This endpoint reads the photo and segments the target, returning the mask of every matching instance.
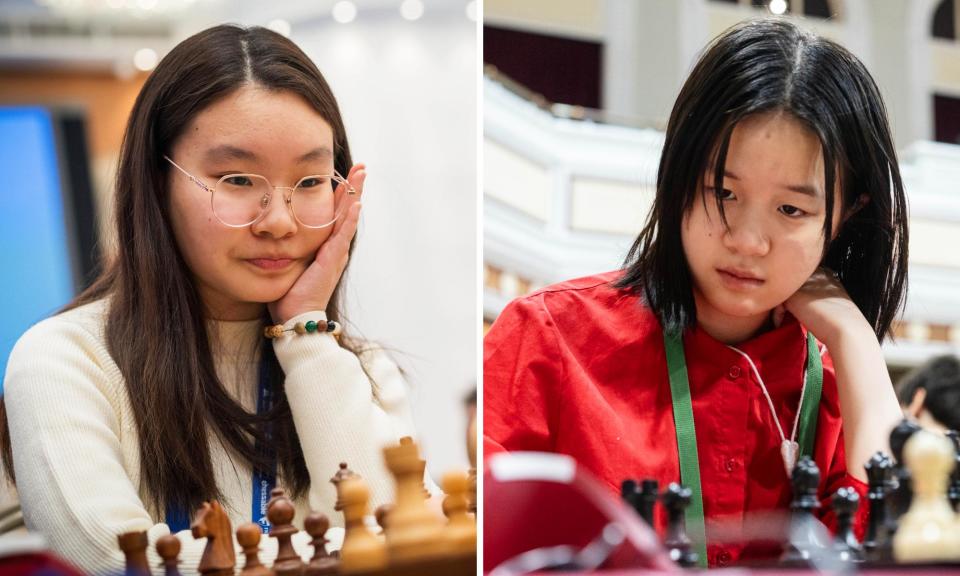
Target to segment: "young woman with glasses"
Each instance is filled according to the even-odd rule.
[[[31,328],[15,346],[4,382],[2,448],[6,473],[15,481],[28,529],[41,533],[54,551],[89,572],[119,571],[123,565],[117,534],[147,529],[151,543],[164,534],[188,529],[191,514],[206,500],[219,499],[236,525],[252,521],[265,525],[264,506],[274,485],[286,488],[302,519],[310,509],[324,512],[337,524],[334,487],[329,481],[343,460],[369,483],[372,506],[392,500],[392,480],[383,465],[382,447],[413,431],[400,370],[381,353],[341,330],[340,293],[361,208],[366,168],[353,162],[336,99],[315,65],[289,39],[265,29],[218,26],[193,36],[171,50],[147,80],[135,104],[125,133],[116,181],[115,214],[117,249],[94,284],[59,313]],[[204,545],[183,531],[182,567],[196,567]],[[276,552],[273,538],[260,540],[265,562]]]

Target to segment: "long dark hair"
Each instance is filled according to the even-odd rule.
[[[618,286],[641,294],[666,329],[684,329],[696,324],[696,312],[688,264],[681,243],[681,224],[696,198],[708,165],[715,163],[714,184],[720,190],[730,137],[737,123],[751,115],[774,111],[786,112],[816,134],[822,146],[825,170],[826,211],[824,238],[831,239],[835,182],[840,182],[845,213],[865,194],[870,202],[851,215],[832,242],[824,241],[822,265],[834,270],[880,340],[890,333],[892,321],[903,304],[907,285],[908,228],[905,195],[883,101],[876,84],[861,62],[844,48],[781,19],[762,19],[735,25],[712,42],[684,84],[671,113],[658,172],[655,199],[647,221],[628,253]],[[718,197],[717,206],[723,219],[723,206]]]
[[[222,25],[200,32],[177,45],[161,62],[146,81],[136,101],[124,136],[116,181],[115,219],[119,251],[95,282],[66,307],[65,311],[109,296],[106,336],[109,351],[124,377],[138,428],[141,472],[147,488],[161,506],[193,511],[204,501],[220,497],[209,452],[207,426],[256,470],[268,470],[269,461],[255,449],[255,441],[264,441],[265,425],[272,423],[280,473],[294,497],[303,495],[311,483],[283,387],[283,373],[270,346],[264,354],[279,400],[270,413],[260,416],[246,412],[226,391],[216,375],[205,318],[204,307],[172,233],[168,193],[168,163],[162,159],[197,114],[226,95],[248,84],[292,92],[304,98],[333,129],[335,154],[334,167],[340,174],[348,174],[352,161],[344,127],[335,97],[314,63],[290,40],[265,28]],[[13,461],[5,408],[2,417],[2,456],[8,476],[13,480]],[[340,292],[339,285],[326,310],[329,319],[339,320]],[[353,351],[348,337],[341,341]]]

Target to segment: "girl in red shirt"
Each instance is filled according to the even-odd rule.
[[[656,478],[661,485],[680,480],[694,491],[691,508],[702,506],[706,529],[687,523],[692,535],[706,541],[706,558],[711,566],[770,554],[769,547],[748,544],[755,535],[749,515],[788,510],[792,497],[789,473],[799,453],[813,457],[821,472],[822,518],[831,526],[828,498],[841,486],[853,486],[862,495],[857,524],[861,536],[866,514],[865,463],[876,450],[886,450],[889,431],[902,416],[879,347],[906,295],[907,225],[904,191],[882,99],[868,71],[848,50],[779,19],[739,24],[716,39],[700,59],[678,96],[667,127],[654,202],[646,225],[633,245],[622,270],[554,285],[512,302],[499,317],[484,342],[484,443],[486,456],[505,450],[534,450],[569,454],[616,491],[624,478]]]

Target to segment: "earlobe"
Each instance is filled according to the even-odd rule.
[[[867,194],[860,194],[856,200],[851,208],[847,210],[843,217],[843,223],[856,214],[868,204],[869,204],[870,198]]]
[[[926,396],[926,390],[923,388],[917,388],[910,402],[904,411],[913,419],[918,419],[920,414],[923,410]]]

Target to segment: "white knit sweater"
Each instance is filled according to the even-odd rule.
[[[140,455],[136,426],[124,380],[108,352],[104,336],[106,301],[99,301],[41,321],[21,337],[10,356],[4,385],[19,497],[28,530],[42,534],[53,551],[89,573],[122,571],[123,557],[117,546],[117,534],[147,529],[151,566],[160,563],[152,544],[169,531],[163,513],[147,493],[140,473]],[[342,525],[342,515],[334,511],[335,490],[329,480],[344,460],[367,481],[371,491],[371,508],[393,500],[393,481],[383,464],[382,447],[413,431],[405,383],[397,367],[382,353],[363,354],[363,362],[377,386],[376,397],[356,355],[340,347],[332,336],[319,333],[296,336],[291,334],[275,340],[274,349],[286,377],[285,388],[312,482],[308,500],[296,501],[298,526],[311,509],[326,513],[335,525]],[[250,356],[261,336],[259,322],[210,322],[211,334],[218,334],[215,359],[218,375],[229,393],[250,412],[256,411],[257,358]],[[252,520],[252,471],[212,434],[209,446],[218,485],[233,526]],[[181,570],[186,574],[195,572],[206,540],[194,540],[187,529],[177,534],[182,543]],[[277,552],[274,538],[261,538],[261,560],[269,564]],[[300,532],[293,541],[303,557],[311,555],[307,534]],[[288,329],[297,321],[320,318],[322,313],[308,313],[287,321]],[[343,533],[330,530],[334,540]]]

